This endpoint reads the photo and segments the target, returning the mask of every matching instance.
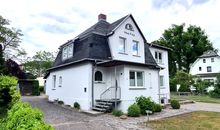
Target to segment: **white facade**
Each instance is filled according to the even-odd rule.
[[[215,56],[213,57],[205,57],[201,58],[203,57],[197,59],[190,67],[190,74],[192,75],[196,75],[200,77],[200,78],[204,80],[204,79],[208,80],[212,82],[216,80],[216,74],[220,73],[220,66],[219,68],[220,62],[220,58],[219,56]]]

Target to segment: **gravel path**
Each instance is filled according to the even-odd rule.
[[[53,125],[56,130],[150,130],[150,128],[147,128],[145,124],[143,122],[147,122],[147,118],[146,116],[142,116],[137,118],[128,118],[124,120],[117,117],[115,117],[110,114],[105,114],[97,116],[92,116],[82,113],[81,113],[76,110],[70,110],[54,104],[48,102],[45,96],[26,96],[22,97],[23,101],[31,103],[32,106],[40,109],[44,112],[45,120],[49,124]],[[165,109],[161,112],[150,116],[150,120],[157,120],[159,119],[186,113],[199,110],[220,112],[220,104],[200,103],[194,103],[196,104],[191,104],[181,105],[181,109],[175,110],[169,108]]]

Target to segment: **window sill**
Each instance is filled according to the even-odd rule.
[[[160,87],[160,89],[165,89],[165,87]]]
[[[130,90],[134,90],[141,89],[146,89],[146,87],[129,87]]]
[[[132,55],[135,57],[142,57],[139,55]]]
[[[95,84],[105,84],[105,82],[103,81],[94,81]]]
[[[57,90],[55,88],[51,90]]]
[[[119,54],[128,55],[127,53],[119,52]]]

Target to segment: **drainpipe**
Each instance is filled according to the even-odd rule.
[[[160,73],[159,75],[160,69],[158,72],[158,90],[159,100],[159,104],[161,104],[161,101],[160,96],[161,98],[160,91]]]
[[[115,65],[115,110],[117,106],[117,100],[116,102],[117,96],[117,76],[116,78],[117,74],[116,67]]]
[[[92,98],[92,107],[94,107],[94,71],[96,67],[96,59],[95,62],[92,67],[92,96],[91,94]]]

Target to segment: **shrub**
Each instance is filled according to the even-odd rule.
[[[209,96],[213,98],[220,98],[220,89],[216,88],[215,89],[209,92]]]
[[[15,77],[4,76],[0,76],[0,106],[2,107],[11,108],[13,105],[14,104],[20,100],[20,96],[19,91],[18,93],[16,89],[17,81]]]
[[[180,104],[178,100],[171,100],[171,107],[174,109],[180,109]]]
[[[150,97],[147,98],[143,96],[139,96],[141,97],[136,97],[136,102],[139,107],[140,107],[141,113],[141,114],[145,115],[146,114],[146,110],[150,110],[150,111],[154,112],[155,108],[154,108],[156,103],[152,101]]]
[[[136,117],[140,116],[141,112],[140,107],[136,104],[131,104],[133,105],[129,106],[128,111],[128,116],[132,117]]]
[[[33,84],[31,85],[33,85],[33,89],[32,94],[36,96],[39,96],[40,94],[39,85],[39,81],[37,80],[33,80]]]
[[[63,105],[64,103],[64,102],[60,100],[59,99],[58,104]]]
[[[162,106],[159,104],[155,104],[154,112],[161,112],[162,110]]]
[[[39,86],[39,90],[40,92],[44,92],[44,86]]]
[[[53,129],[50,125],[46,124],[43,120],[43,113],[39,110],[35,108],[31,108],[29,104],[27,103],[18,102],[9,110],[8,115],[6,121],[6,128],[10,130],[53,130]]]
[[[121,117],[119,116],[123,115],[123,112],[120,110],[118,110],[114,109],[112,113],[114,116]]]
[[[79,109],[80,109],[80,104],[78,102],[74,102],[74,108]]]

